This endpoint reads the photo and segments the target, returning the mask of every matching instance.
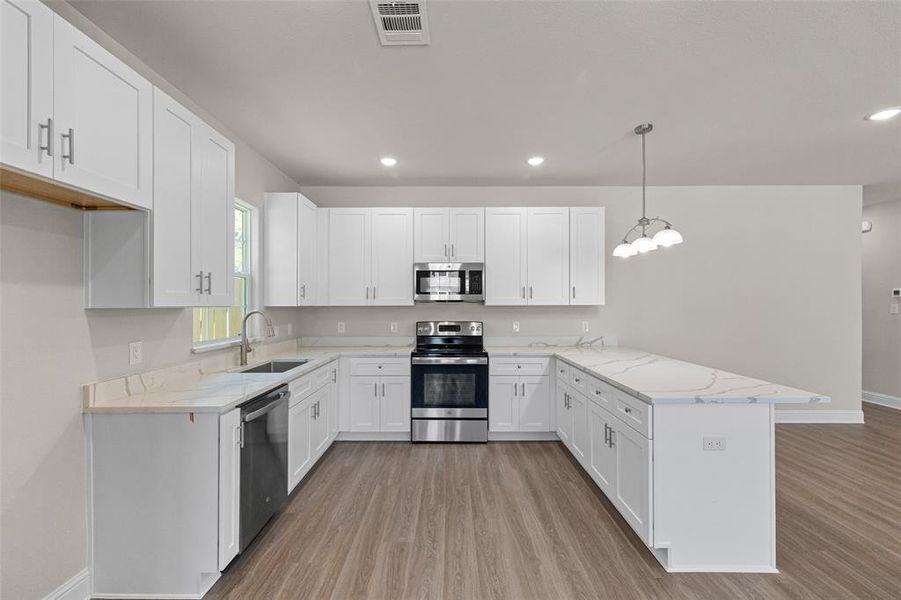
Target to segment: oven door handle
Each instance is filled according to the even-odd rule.
[[[488,365],[488,358],[485,357],[411,357],[411,365]]]

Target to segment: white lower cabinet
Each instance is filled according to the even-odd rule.
[[[335,437],[332,429],[333,423],[337,423],[337,360],[289,383],[292,394],[289,411],[288,446],[288,492],[290,493],[302,480],[328,448]]]
[[[221,572],[239,552],[240,510],[240,455],[241,409],[237,408],[219,417],[219,426],[219,545],[218,567]]]
[[[648,545],[652,544],[651,510],[652,440],[638,431],[650,431],[650,427],[644,430],[644,424],[628,423],[608,409],[612,406],[606,395],[623,393],[587,375],[578,368],[559,362],[556,370],[568,373],[568,377],[558,377],[556,393],[557,435],[642,540]],[[587,395],[564,381],[587,381]],[[622,414],[629,419],[636,409]]]
[[[492,375],[489,384],[489,430],[493,432],[546,432],[551,430],[551,406],[549,376],[520,376]]]
[[[352,376],[350,380],[349,400],[350,410],[350,432],[406,432],[410,430],[410,385],[409,376]]]

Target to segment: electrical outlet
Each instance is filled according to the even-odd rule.
[[[890,309],[890,314],[893,315],[898,315],[899,313],[899,303],[895,302],[891,304]]]
[[[137,365],[143,363],[143,345],[142,341],[137,341],[133,342],[129,342],[128,348],[129,352],[129,365]]]
[[[709,437],[705,436],[703,439],[703,447],[704,451],[725,451],[726,447],[726,437]]]
[[[345,322],[339,322],[341,321],[337,322],[337,332],[340,333],[345,333],[346,329]]]
[[[520,322],[518,321],[513,321],[512,325],[513,331],[518,333],[520,330]]]
[[[588,321],[582,321],[582,332],[589,332],[590,328],[590,322]]]
[[[398,331],[398,323],[396,322],[390,322],[389,327],[389,331],[392,333],[397,333]]]

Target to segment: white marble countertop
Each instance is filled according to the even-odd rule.
[[[86,386],[83,411],[89,413],[113,413],[226,412],[248,400],[308,373],[342,356],[369,357],[408,357],[413,346],[365,346],[305,347],[276,353],[248,365],[253,366],[270,360],[305,359],[307,363],[284,373],[240,373],[240,367],[218,372],[206,373],[195,365],[124,377]],[[489,356],[543,356],[559,358],[643,401],[653,404],[718,403],[772,403],[777,404],[830,402],[830,397],[683,361],[624,347],[583,347],[535,345],[531,346],[489,346]]]
[[[606,347],[581,348],[535,345],[530,347],[488,346],[489,356],[554,356],[580,368],[631,395],[651,404],[720,403],[770,403],[777,404],[830,402],[830,397],[725,371],[623,347]]]
[[[165,370],[163,374],[159,372],[134,375],[87,386],[83,409],[84,413],[143,413],[210,412],[224,413],[245,402],[308,373],[344,355],[359,357],[409,357],[412,346],[351,346],[343,347],[302,348],[295,351],[280,352],[250,363],[244,367],[236,367],[225,371],[206,374],[195,368]],[[287,359],[308,360],[304,364],[283,373],[241,373],[239,369],[246,369],[269,361]]]

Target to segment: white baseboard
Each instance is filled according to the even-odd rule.
[[[405,441],[409,442],[411,438],[410,432],[358,432],[340,431],[336,437],[336,441]]]
[[[862,396],[863,400],[870,403],[901,410],[901,398],[885,394],[873,392],[863,391]]]
[[[85,568],[68,580],[55,590],[46,596],[43,600],[85,600],[90,597],[90,583],[89,570]]]
[[[807,410],[803,409],[781,409],[777,408],[775,411],[775,423],[807,423],[830,424],[864,424],[863,410],[823,410],[811,409]]]
[[[489,431],[488,436],[488,441],[556,441],[560,439],[555,432],[493,432]]]

